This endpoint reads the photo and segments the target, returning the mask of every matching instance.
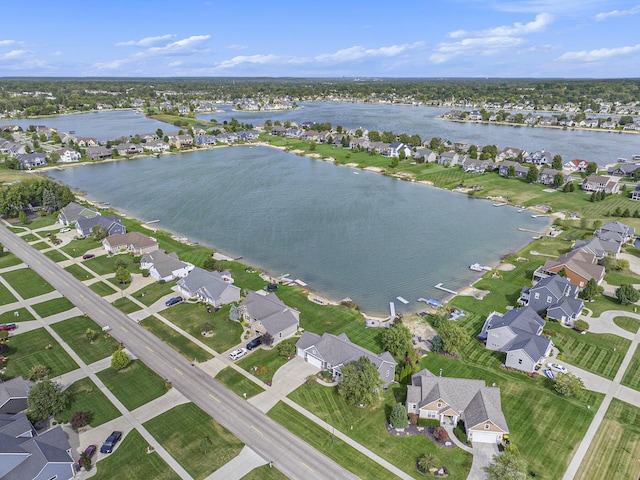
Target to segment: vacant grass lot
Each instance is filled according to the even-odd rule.
[[[154,316],[150,316],[141,321],[141,325],[170,346],[184,357],[190,361],[195,359],[198,362],[204,362],[213,357],[210,353],[204,350],[187,338]]]
[[[146,306],[150,306],[164,296],[169,294],[172,292],[171,288],[174,283],[167,283],[161,284],[156,282],[156,283],[151,284],[144,287],[131,295]]]
[[[233,367],[226,367],[217,374],[215,378],[228,388],[242,398],[246,394],[247,399],[252,397],[264,391],[264,389],[232,368]]]
[[[577,480],[606,479],[634,479],[640,477],[640,463],[637,459],[640,451],[640,413],[637,407],[626,403],[614,398],[611,403],[581,465],[575,478]]]
[[[44,318],[60,313],[67,311],[75,307],[66,297],[60,297],[62,298],[57,298],[34,305],[32,307],[40,317]]]
[[[96,463],[97,473],[92,478],[96,480],[111,480],[115,478],[121,479],[152,480],[180,480],[180,476],[173,471],[164,461],[157,452],[147,453],[148,443],[135,428],[127,434],[115,451]]]
[[[605,276],[605,280],[608,284],[618,286],[624,284],[640,284],[640,277],[635,274],[629,269],[626,269],[622,271],[608,271]]]
[[[279,355],[277,350],[275,348],[271,349],[259,348],[256,349],[244,358],[240,359],[237,363],[237,365],[255,376],[265,382],[272,379],[277,370],[287,362],[286,358]],[[267,369],[262,375],[258,375],[254,367],[260,367],[263,366]]]
[[[90,285],[89,288],[94,292],[103,297],[116,293],[116,290],[106,283],[101,281],[99,281]]]
[[[53,287],[50,285],[36,273],[29,268],[24,268],[3,273],[2,276],[17,292],[23,299],[28,299],[54,291]]]
[[[311,386],[303,385],[290,394],[290,398],[329,424],[335,423],[335,428],[341,431],[415,478],[421,478],[415,467],[417,458],[424,453],[433,453],[450,472],[450,478],[466,478],[472,462],[471,455],[460,449],[441,449],[425,436],[401,438],[388,435],[384,424],[393,406],[399,402],[405,403],[406,387],[398,385],[393,385],[383,393],[382,401],[377,405],[360,408],[348,405],[338,394],[336,389],[315,384]],[[326,432],[326,435],[330,442],[330,432]]]
[[[229,312],[230,306],[224,306],[217,312],[209,314],[203,306],[196,304],[186,303],[182,303],[163,310],[161,315],[175,325],[181,328],[213,349],[218,352],[223,352],[240,343],[243,329],[239,322],[229,320]],[[200,335],[206,322],[211,326],[213,336],[205,337]]]
[[[64,268],[65,270],[74,276],[77,280],[82,281],[88,280],[96,277],[95,275],[87,270],[81,266],[77,264],[72,264]]]
[[[197,480],[203,479],[238,455],[244,444],[194,404],[189,403],[177,406],[145,423],[144,426],[175,459]]]
[[[53,249],[48,251],[44,253],[45,256],[51,260],[56,263],[58,263],[67,259],[68,258],[57,250]]]
[[[126,297],[121,297],[112,302],[113,305],[124,313],[129,314],[143,309],[138,304]]]
[[[636,349],[622,379],[621,384],[625,385],[636,390],[640,390],[640,348],[636,348]]]
[[[124,370],[118,371],[108,368],[96,374],[100,379],[127,409],[131,411],[161,396],[166,393],[166,385],[164,380],[156,374],[139,360],[133,360],[131,364]]]
[[[2,305],[6,305],[17,302],[17,298],[6,288],[4,284],[0,283],[0,304]]]
[[[82,316],[78,316],[50,325],[54,330],[74,351],[87,365],[107,357],[111,356],[115,350],[119,347],[119,342],[110,336],[105,336],[98,325],[88,317]],[[89,328],[99,333],[98,338],[91,344],[87,338],[86,332]]]
[[[17,376],[28,377],[29,370],[34,366],[39,365],[44,365],[50,368],[50,377],[55,377],[79,368],[76,363],[43,327],[30,331],[12,336],[9,345],[9,354],[10,360],[7,364],[7,369],[5,374],[5,378],[13,378]],[[49,345],[52,348],[46,349]]]
[[[625,330],[635,334],[640,327],[640,321],[639,319],[623,316],[615,317],[613,320],[616,325]]]
[[[16,309],[0,314],[0,323],[16,323],[35,320],[35,318],[25,307],[21,307]],[[14,315],[17,311],[18,315]]]
[[[554,343],[561,351],[565,360],[571,364],[609,379],[614,378],[632,341],[612,334],[600,334],[588,333],[583,335],[572,329],[566,328],[555,322],[547,322],[544,329],[556,332],[552,339]],[[590,319],[590,323],[598,321]]]
[[[35,230],[55,224],[57,220],[57,215],[46,215],[44,216],[40,216],[35,219],[28,224],[28,229]]]
[[[267,464],[260,467],[255,468],[240,480],[287,480],[287,477],[282,473],[275,467],[271,467]]]
[[[47,243],[43,241],[32,244],[33,245],[31,246],[37,250],[43,250],[52,247],[52,245]]]
[[[397,478],[383,467],[340,439],[335,437],[332,443],[332,434],[283,402],[279,402],[266,414],[271,418],[285,427],[310,445],[362,479],[369,479],[373,480]]]
[[[59,249],[66,253],[70,256],[75,258],[79,257],[83,255],[89,250],[96,248],[100,245],[95,239],[89,237],[77,240],[74,240]]]
[[[42,239],[38,236],[32,233],[28,233],[24,235],[19,236],[26,242],[32,242],[37,241]]]
[[[22,260],[10,252],[5,251],[0,257],[0,269],[2,269],[20,264]]]
[[[75,382],[66,389],[70,396],[70,402],[66,409],[55,416],[56,420],[61,423],[68,423],[75,412],[86,412],[89,416],[90,422],[90,426],[94,428],[120,416],[119,410],[111,403],[100,389],[95,385],[91,379],[85,377]]]

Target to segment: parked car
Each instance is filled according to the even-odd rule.
[[[122,436],[122,432],[118,431],[113,431],[109,437],[105,441],[101,447],[100,450],[101,453],[111,453],[115,447],[115,446]]]
[[[269,291],[276,291],[278,289],[278,285],[276,284],[269,284],[266,286],[266,290]]]
[[[548,367],[555,371],[566,374],[568,372],[566,368],[566,367],[556,363],[551,363],[547,365],[549,366]]]
[[[250,341],[246,346],[247,350],[251,351],[252,350],[258,347],[262,344],[262,340],[261,336],[258,336],[258,337]]]
[[[95,445],[89,445],[84,451],[83,453],[90,459],[94,456],[97,450],[97,446]],[[79,470],[83,467],[82,466],[80,460],[76,463],[76,469]]]
[[[178,297],[173,297],[167,300],[165,303],[166,306],[169,307],[182,302],[183,300],[184,299],[180,296],[176,296]]]
[[[95,257],[95,254],[88,253],[86,254],[85,254],[81,257],[85,260],[90,259]]]
[[[229,354],[230,358],[235,361],[248,353],[246,349],[244,348],[240,348],[233,351]]]
[[[11,323],[9,324],[0,324],[0,331],[11,331],[17,328],[17,324],[15,323]]]
[[[60,229],[60,232],[58,233],[66,233],[70,231],[71,231],[71,229],[67,227]]]

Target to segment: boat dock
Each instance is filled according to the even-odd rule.
[[[400,296],[395,297],[401,302],[406,305],[407,304],[409,304],[409,301],[402,297]]]
[[[395,319],[396,315],[395,306],[394,302],[390,302],[389,304],[390,312],[390,317],[391,319]]]
[[[492,270],[492,268],[488,266],[483,266],[478,263],[476,263],[469,266],[470,271],[471,270],[480,272],[483,271],[488,271]]]
[[[433,287],[440,290],[441,290],[454,295],[458,295],[458,292],[444,287],[441,285],[443,285],[442,283],[438,283],[438,284]]]
[[[543,214],[532,214],[531,217],[533,218],[546,217],[549,215]]]
[[[494,203],[493,206],[495,207],[499,207],[504,206],[509,204],[505,203],[499,202],[501,203]]]
[[[145,222],[143,223],[147,225],[148,225],[152,224],[157,223],[161,220],[158,219],[156,219],[151,221]]]
[[[547,233],[545,232],[541,232],[529,229],[523,228],[524,227],[519,227],[518,230],[520,231],[537,234],[538,235],[544,235]]]

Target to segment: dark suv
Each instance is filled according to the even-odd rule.
[[[109,437],[105,441],[103,445],[101,446],[100,451],[102,453],[112,453],[113,449],[122,436],[122,432],[118,431],[113,431]]]
[[[248,350],[252,350],[260,346],[262,342],[262,341],[261,337],[258,337],[247,343],[246,347]]]

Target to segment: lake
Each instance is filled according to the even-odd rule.
[[[311,290],[334,300],[350,297],[369,314],[388,314],[388,303],[395,300],[398,312],[424,309],[415,301],[420,297],[443,298],[443,293],[433,287],[440,282],[454,290],[466,285],[480,276],[467,269],[472,263],[495,265],[503,254],[516,251],[531,240],[531,234],[519,231],[518,226],[541,232],[549,224],[549,218],[534,218],[511,207],[494,208],[490,202],[422,185],[295,155],[271,148],[246,146],[206,150],[183,154],[72,167],[47,172],[54,178],[86,193],[94,201],[107,202],[125,214],[144,220],[159,219],[158,228],[181,234],[233,256],[243,256],[245,261],[275,275],[289,274],[308,283]],[[412,302],[405,307],[396,300],[399,295]]]

